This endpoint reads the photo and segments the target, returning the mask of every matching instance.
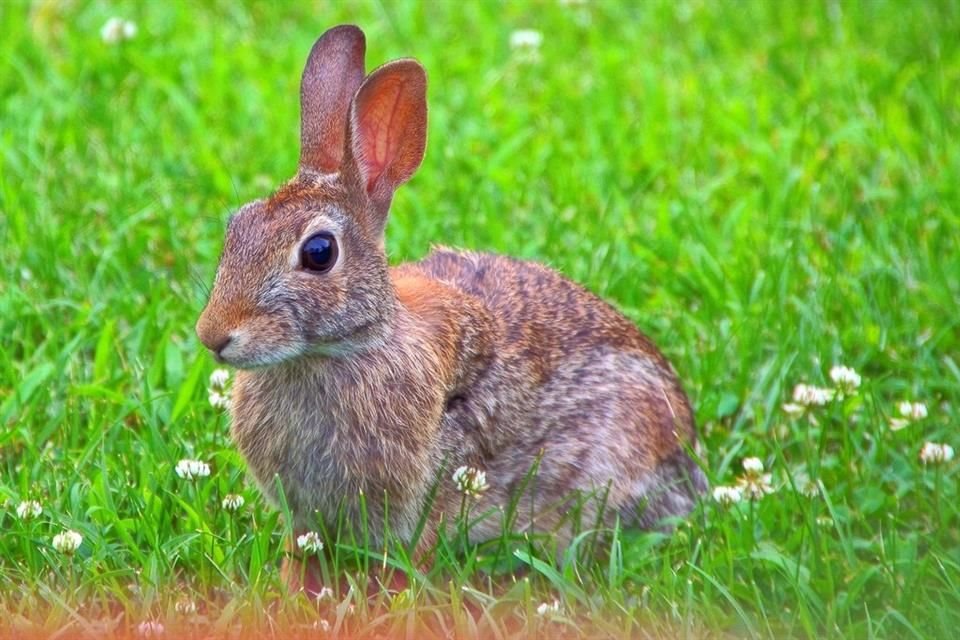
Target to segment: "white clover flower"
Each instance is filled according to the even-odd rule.
[[[834,525],[834,520],[828,516],[823,515],[821,516],[817,516],[815,521],[818,526],[824,528],[832,528]]]
[[[540,49],[543,39],[542,33],[535,30],[523,29],[511,32],[509,43],[514,55],[514,59],[519,62],[525,64],[536,64],[541,60]]]
[[[807,411],[807,407],[804,406],[797,403],[786,403],[782,405],[782,410],[791,417],[798,417],[802,415]]]
[[[458,491],[468,497],[479,498],[489,487],[486,481],[486,476],[485,472],[472,467],[462,466],[455,470],[452,477]]]
[[[245,501],[242,495],[234,494],[227,494],[223,499],[221,504],[224,510],[233,512],[237,511],[243,507],[245,503]]]
[[[515,30],[511,33],[509,42],[512,49],[519,50],[537,50],[541,46],[543,39],[542,33],[536,30],[528,29]]]
[[[739,487],[733,486],[717,486],[713,488],[712,494],[714,501],[726,506],[733,504],[738,503],[742,500],[742,493]]]
[[[814,498],[819,497],[820,493],[819,485],[816,481],[809,478],[806,474],[801,472],[794,477],[794,484],[797,491],[804,496],[808,498]]]
[[[818,387],[801,383],[795,386],[793,392],[793,401],[798,404],[807,407],[824,405],[833,400],[835,393],[832,389]]]
[[[223,393],[212,389],[208,391],[208,400],[210,405],[215,408],[225,410],[230,409],[230,398],[229,394]]]
[[[552,603],[541,603],[536,610],[537,615],[541,617],[551,617],[560,613],[561,607],[558,600],[554,599]]]
[[[209,378],[208,395],[208,400],[211,406],[218,409],[229,410],[231,401],[231,392],[229,386],[230,378],[230,374],[228,370],[222,368],[218,368],[212,372]]]
[[[165,632],[163,624],[158,621],[143,621],[137,627],[137,632],[138,636],[146,638],[153,638],[163,636]]]
[[[32,500],[20,502],[17,507],[16,510],[17,517],[22,520],[28,520],[39,517],[43,510],[42,506],[39,502]]]
[[[898,411],[901,417],[911,420],[920,420],[926,418],[928,415],[926,404],[918,402],[903,401],[898,403]]]
[[[209,385],[211,389],[224,390],[227,386],[230,375],[228,370],[223,368],[218,368],[212,372],[209,378]]]
[[[324,545],[318,533],[313,531],[311,531],[297,537],[297,542],[298,548],[307,553],[318,553],[323,550]]]
[[[744,495],[749,499],[755,501],[761,500],[764,496],[774,493],[775,489],[772,484],[772,475],[768,473],[764,474],[750,474],[742,476],[738,479],[738,484]]]
[[[737,484],[744,496],[751,500],[757,501],[761,499],[766,495],[774,492],[774,488],[772,485],[772,475],[769,473],[764,473],[764,466],[761,460],[755,457],[748,457],[743,460],[742,464],[744,471],[743,475],[738,479]]]
[[[100,35],[103,42],[107,44],[116,44],[124,40],[129,40],[135,37],[137,33],[137,26],[134,22],[117,17],[111,17],[102,27],[100,31]]]
[[[187,459],[182,459],[177,464],[175,468],[176,474],[181,478],[191,480],[202,477],[206,477],[210,475],[210,468],[208,464],[202,461]]]
[[[855,395],[862,382],[861,376],[853,369],[842,365],[835,365],[830,369],[829,374],[830,378],[836,386],[841,395],[849,396]]]
[[[195,602],[184,595],[183,597],[179,598],[175,604],[175,610],[178,614],[185,615],[194,615],[197,611],[197,606]]]
[[[68,530],[54,536],[52,542],[54,549],[61,553],[68,555],[72,555],[80,546],[83,540],[83,536],[77,532],[72,530]]]
[[[929,442],[925,442],[919,454],[920,459],[923,464],[938,464],[950,462],[953,458],[955,453],[953,448],[950,444],[945,444]]]
[[[902,401],[897,404],[897,411],[901,417],[891,419],[890,424],[891,430],[896,431],[900,430],[908,426],[913,422],[921,420],[928,416],[926,404],[918,402]]]
[[[742,466],[745,473],[750,474],[761,474],[764,470],[764,466],[762,461],[756,457],[748,457],[742,460]]]
[[[792,393],[792,402],[786,403],[781,408],[791,417],[800,417],[806,413],[814,407],[822,406],[833,400],[836,394],[835,390],[800,383],[795,386]]]

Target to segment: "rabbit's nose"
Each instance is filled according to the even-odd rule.
[[[208,349],[216,356],[218,360],[221,358],[222,351],[227,347],[232,340],[232,336],[228,334],[228,335],[223,336],[221,340],[216,344],[212,345],[208,345]]]
[[[211,323],[205,322],[203,316],[197,325],[196,330],[198,337],[205,347],[219,360],[224,349],[229,345],[232,340],[231,332],[220,330]]]
[[[232,336],[228,334],[217,338],[215,342],[209,342],[201,338],[201,340],[218,362],[224,363],[223,352],[232,341]]]

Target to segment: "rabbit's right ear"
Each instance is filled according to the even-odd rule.
[[[353,178],[353,184],[366,193],[372,203],[376,226],[382,231],[389,206],[395,189],[410,178],[419,166],[424,156],[427,130],[426,74],[422,66],[414,59],[401,59],[386,64],[373,71],[364,81],[354,98],[349,121],[348,155],[345,160],[343,172],[347,179]]]
[[[324,173],[332,173],[340,170],[345,144],[345,134],[351,101],[365,77],[365,36],[359,28],[353,25],[342,25],[327,30],[317,41],[311,51],[302,75],[301,88],[301,138],[300,167]]]

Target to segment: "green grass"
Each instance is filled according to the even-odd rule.
[[[923,466],[917,456],[925,440],[960,446],[960,10],[958,2],[771,2],[401,3],[103,3],[14,0],[0,4],[0,548],[0,632],[79,635],[109,625],[122,636],[147,619],[199,634],[309,632],[318,615],[353,636],[430,637],[417,620],[461,636],[951,638],[960,626],[960,498],[957,465]],[[298,154],[298,82],[305,56],[318,34],[338,22],[357,22],[368,34],[368,65],[410,54],[429,70],[430,136],[425,165],[395,199],[387,240],[392,262],[420,258],[436,243],[507,253],[547,262],[612,301],[649,333],[673,361],[693,399],[706,448],[705,467],[714,485],[734,483],[744,456],[761,456],[779,490],[761,501],[723,508],[708,499],[672,537],[619,531],[606,550],[576,561],[517,547],[521,573],[488,572],[481,549],[446,554],[399,597],[376,592],[367,603],[365,575],[337,567],[337,597],[317,614],[305,600],[284,596],[277,573],[285,525],[254,488],[228,435],[228,417],[208,405],[205,386],[214,365],[191,330],[213,276],[227,214],[293,175]],[[831,364],[853,365],[865,378],[858,397],[817,410],[814,419],[789,420],[781,408],[797,382],[824,384]],[[140,32],[128,43],[104,45],[98,30],[114,14],[135,20]],[[888,427],[901,398],[926,402],[930,417],[895,432]],[[525,27],[544,33],[537,59],[510,50],[510,32]],[[185,456],[207,460],[214,473],[190,484],[172,470]],[[66,527],[82,532],[84,542],[73,558],[54,552],[51,537]],[[819,498],[804,497],[794,485],[801,472],[823,485]],[[28,498],[43,503],[42,516],[23,522],[14,509]],[[245,495],[246,507],[232,516],[218,506],[227,492]],[[557,620],[536,616],[537,605],[557,599],[563,611]],[[183,599],[197,602],[199,619],[176,612]]]

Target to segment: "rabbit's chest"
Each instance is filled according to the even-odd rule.
[[[442,410],[442,398],[428,394],[422,381],[402,376],[372,380],[354,375],[330,375],[303,380],[251,374],[239,375],[234,391],[232,436],[265,494],[275,504],[281,503],[280,492],[301,526],[308,526],[316,511],[326,517],[345,512],[349,518],[362,504],[374,521],[387,510],[403,520],[404,511],[417,512],[433,470],[438,463],[436,433]]]

